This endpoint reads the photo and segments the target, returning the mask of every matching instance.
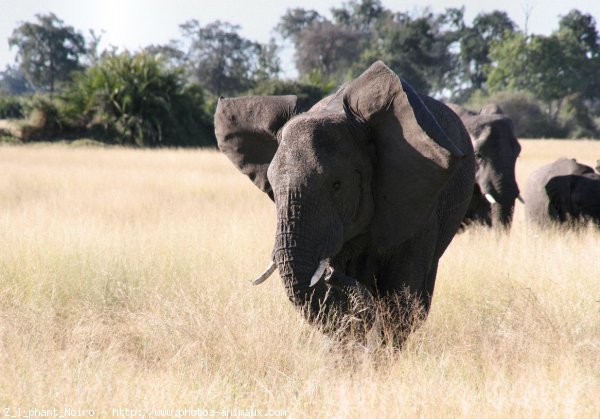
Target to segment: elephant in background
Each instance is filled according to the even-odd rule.
[[[527,182],[525,191],[526,213],[526,218],[528,222],[544,227],[555,223],[562,224],[574,225],[590,220],[600,227],[600,174],[596,173],[593,168],[579,163],[574,159],[560,158],[554,162],[543,166],[531,174]]]
[[[455,104],[449,104],[450,108],[455,111],[461,119],[470,135],[473,145],[476,158],[476,184],[474,188],[472,200],[462,226],[467,226],[473,223],[479,223],[489,226],[507,228],[511,225],[516,198],[521,199],[515,176],[515,163],[520,153],[521,147],[514,133],[512,121],[497,104],[486,104],[478,114]]]
[[[362,74],[304,113],[296,114],[296,96],[239,97],[219,100],[215,116],[215,129],[219,147],[240,171],[246,175],[275,202],[277,215],[275,241],[269,267],[254,283],[263,282],[274,270],[278,270],[289,299],[310,321],[323,326],[325,331],[338,331],[345,328],[343,319],[356,319],[364,332],[381,329],[380,307],[388,311],[385,324],[391,326],[395,342],[407,333],[407,307],[415,301],[424,318],[430,307],[439,260],[459,227],[470,201],[474,182],[474,156],[469,136],[459,118],[442,103],[417,93],[379,60]]]

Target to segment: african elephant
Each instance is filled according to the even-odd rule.
[[[219,100],[215,116],[215,130],[219,147],[240,171],[246,175],[275,202],[277,215],[275,242],[270,267],[253,283],[261,283],[277,268],[289,298],[311,321],[323,326],[326,331],[341,329],[339,319],[352,318],[367,329],[378,322],[374,307],[383,307],[391,313],[392,327],[398,337],[406,323],[407,294],[426,314],[430,306],[439,259],[456,233],[470,201],[474,180],[474,155],[469,137],[459,118],[442,103],[417,93],[379,60],[362,74],[302,114],[295,114],[296,96],[239,97]],[[353,310],[358,301],[363,305],[361,311]]]
[[[526,185],[525,196],[527,221],[542,227],[555,223],[565,223],[573,225],[591,218],[600,227],[600,174],[594,172],[591,167],[578,163],[575,159],[560,158],[554,162],[543,166],[531,174]]]
[[[478,114],[453,103],[448,106],[458,114],[468,131],[472,140],[476,158],[476,185],[473,192],[472,200],[464,220],[464,226],[474,223],[480,223],[488,226],[501,227],[510,227],[513,215],[515,200],[520,197],[515,175],[515,164],[521,150],[520,145],[514,133],[511,119],[503,113],[501,108],[495,104],[485,105]]]

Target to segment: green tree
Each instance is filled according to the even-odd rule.
[[[332,9],[333,21],[327,20],[314,11],[301,9],[288,10],[277,27],[282,36],[294,42],[296,67],[302,79],[306,79],[311,74],[340,83],[358,75],[376,60],[383,60],[395,71],[408,80],[418,89],[425,92],[435,91],[440,92],[448,87],[448,83],[456,83],[453,69],[457,60],[453,45],[457,43],[463,27],[463,13],[461,9],[448,9],[445,13],[437,15],[427,12],[415,18],[405,13],[394,13],[383,6],[381,0],[350,0],[340,7]]]
[[[571,38],[587,56],[591,58],[600,54],[600,45],[598,32],[597,32],[595,19],[589,14],[582,14],[578,9],[573,9],[566,15],[561,17],[559,21],[559,37],[564,38]]]
[[[296,67],[301,76],[306,76],[312,71],[317,71],[334,78],[339,82],[344,81],[350,67],[359,57],[362,50],[362,45],[367,39],[363,33],[341,25],[337,25],[328,21],[313,24],[298,34],[296,44]]]
[[[569,51],[567,45],[556,35],[547,36],[533,35],[528,43],[527,64],[529,88],[538,98],[547,103],[551,112],[558,114],[563,99],[568,95],[581,91],[585,83],[579,68],[580,60]],[[552,111],[552,104],[556,105]]]
[[[276,28],[283,38],[291,41],[295,49],[295,65],[301,78],[305,79],[310,73],[317,73],[326,77],[334,79],[338,82],[342,82],[346,78],[349,68],[359,57],[363,43],[366,37],[361,31],[344,24],[334,23],[326,19],[315,11],[296,8],[287,11],[280,21]]]
[[[340,8],[334,8],[331,10],[335,23],[346,26],[355,30],[365,33],[369,33],[380,20],[385,16],[390,14],[391,12],[383,7],[380,0],[350,0]]]
[[[238,94],[252,87],[257,78],[274,77],[279,71],[279,64],[274,53],[272,44],[265,46],[241,37],[238,32],[240,27],[226,22],[216,21],[203,26],[196,20],[191,20],[180,26],[185,39],[188,43],[185,59],[185,65],[191,80],[200,84],[217,96]]]
[[[546,104],[547,110],[553,120],[557,120],[564,98],[569,95],[584,91],[587,81],[585,75],[585,63],[580,55],[574,52],[571,44],[562,39],[555,33],[549,36],[535,35],[528,37],[520,33],[516,33],[512,36],[507,38],[500,42],[493,43],[490,54],[493,64],[489,68],[487,85],[491,93],[507,89],[529,91]]]
[[[439,64],[434,66],[431,70],[433,74],[432,78],[433,91],[440,96],[444,96],[453,100],[464,94],[464,90],[465,84],[463,80],[462,64],[460,54],[460,42],[465,29],[464,16],[464,7],[460,8],[448,8],[442,13],[436,16],[433,23],[436,39],[437,53],[440,57]]]
[[[313,10],[307,10],[300,8],[293,9],[288,9],[284,15],[281,18],[275,29],[283,38],[295,42],[298,34],[310,26],[316,23],[322,22],[326,20],[317,12]]]
[[[559,126],[567,135],[579,137],[597,135],[598,131],[594,123],[591,110],[600,97],[600,54],[599,39],[593,18],[576,10],[573,10],[559,20],[559,29],[548,36],[534,35],[527,36],[516,32],[501,40],[492,41],[490,49],[490,64],[486,67],[487,87],[490,92],[499,92],[506,90],[529,92],[544,105],[544,110],[552,125]]]
[[[442,17],[428,13],[416,18],[411,18],[407,13],[386,14],[373,29],[370,41],[362,52],[360,59],[352,69],[354,77],[365,69],[374,61],[381,58],[393,70],[412,84],[416,89],[425,93],[442,90],[445,86],[444,79],[450,71],[453,60],[450,46],[454,38],[444,36],[444,25],[446,21]]]
[[[582,87],[580,91],[583,97],[589,100],[600,100],[600,37],[596,28],[596,23],[594,18],[588,14],[584,14],[577,10],[572,10],[566,15],[561,17],[559,21],[559,27],[557,35],[565,51],[576,70],[573,75],[581,80],[578,81]]]
[[[528,53],[527,36],[520,32],[516,32],[511,35],[506,37],[500,42],[493,42],[490,47],[489,58],[491,62],[487,68],[485,76],[487,80],[486,84],[490,92],[496,92],[504,90],[519,90],[530,91],[528,79]]]
[[[516,26],[504,11],[495,11],[488,13],[482,13],[476,16],[471,27],[464,28],[460,42],[460,54],[463,65],[464,79],[470,83],[473,89],[481,89],[486,81],[486,68],[490,63],[490,47],[493,42],[499,42],[503,40],[507,34],[511,34],[515,31]]]
[[[266,80],[277,77],[277,76],[281,71],[281,62],[278,55],[279,47],[273,38],[266,44],[258,44],[257,61],[257,67],[254,73],[253,77],[256,82]]]
[[[55,90],[57,82],[69,80],[72,72],[81,69],[80,57],[87,52],[84,37],[71,26],[66,26],[63,21],[58,18],[53,13],[45,15],[40,14],[36,15],[37,23],[25,22],[15,29],[9,39],[9,46],[17,48],[17,60],[29,83],[37,89],[50,92],[51,95]]]

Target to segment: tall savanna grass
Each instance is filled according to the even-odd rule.
[[[274,232],[274,205],[216,151],[140,150],[113,148],[78,149],[63,146],[13,147],[0,147],[0,408],[18,409],[94,409],[97,415],[112,415],[114,409],[237,409],[284,410],[292,417],[312,416],[455,417],[600,417],[600,232],[590,228],[573,231],[535,229],[525,224],[523,207],[517,206],[514,225],[509,234],[474,228],[456,237],[441,261],[432,310],[425,324],[410,337],[403,351],[382,350],[374,352],[338,344],[306,324],[287,299],[276,275],[260,286],[250,286],[249,282],[269,261]],[[600,156],[600,142],[522,141],[523,152],[517,166],[521,190],[530,172],[562,155],[593,165]]]

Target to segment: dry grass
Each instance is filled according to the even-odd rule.
[[[304,323],[288,302],[276,277],[256,288],[246,282],[265,267],[273,241],[274,209],[270,201],[215,151],[140,151],[121,149],[81,149],[47,146],[43,147],[0,147],[0,407],[15,409],[86,408],[111,414],[113,408],[146,409],[158,408],[249,409],[285,409],[293,417],[313,416],[354,417],[364,414],[389,417],[437,416],[498,417],[599,417],[600,404],[600,231],[571,232],[530,230],[524,223],[522,207],[517,209],[515,224],[510,235],[476,230],[457,236],[442,261],[431,316],[400,354],[385,350],[375,354],[342,348]],[[517,174],[522,188],[527,175],[538,166],[565,154],[590,164],[600,157],[600,142],[524,141]]]

